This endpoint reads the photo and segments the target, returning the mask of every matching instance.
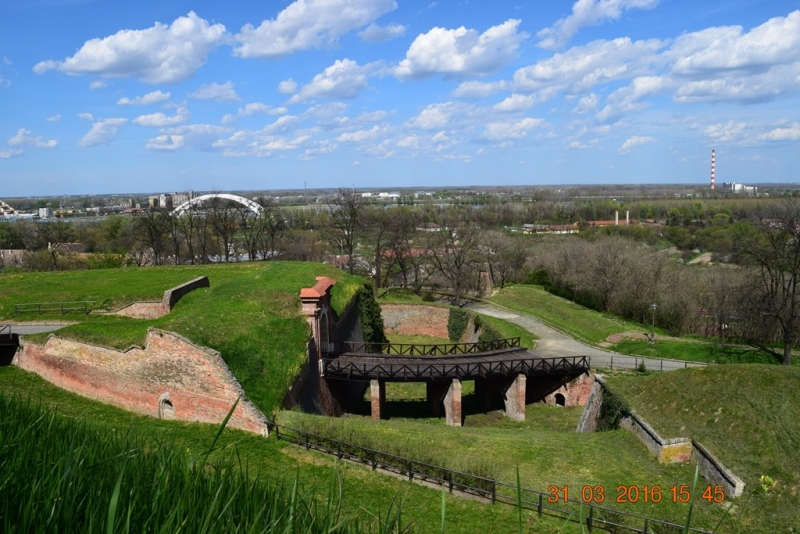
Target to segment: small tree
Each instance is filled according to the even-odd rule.
[[[330,218],[330,231],[334,240],[338,243],[343,254],[348,256],[348,271],[353,275],[354,269],[354,252],[357,241],[357,235],[362,221],[364,206],[362,197],[353,190],[341,188],[328,206]]]

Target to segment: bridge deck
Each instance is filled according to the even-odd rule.
[[[547,358],[535,354],[525,349],[511,348],[480,353],[433,357],[427,356],[420,357],[347,353],[341,355],[336,358],[323,358],[320,363],[321,375],[327,378],[362,380],[378,379],[389,381],[433,381],[457,378],[463,380],[523,374],[528,376],[573,373],[580,373],[589,370],[589,360],[584,356]]]

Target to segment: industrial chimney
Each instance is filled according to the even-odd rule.
[[[711,190],[715,190],[715,151],[716,150],[712,149],[711,156],[711,171],[710,184]]]

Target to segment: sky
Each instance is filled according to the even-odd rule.
[[[500,185],[709,183],[711,150],[716,149],[717,183],[800,182],[800,0],[423,0],[237,0],[229,3],[216,0],[0,0],[0,198],[53,195],[358,187],[363,188]]]

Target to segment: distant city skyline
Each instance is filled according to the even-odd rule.
[[[439,186],[642,184],[709,184],[712,148],[716,150],[716,181],[750,184],[797,182],[800,163],[800,0],[587,0],[543,2],[509,2],[377,0],[300,0],[279,2],[189,0],[125,2],[118,0],[30,0],[0,5],[0,197],[162,192],[309,189],[346,187],[387,189]]]

